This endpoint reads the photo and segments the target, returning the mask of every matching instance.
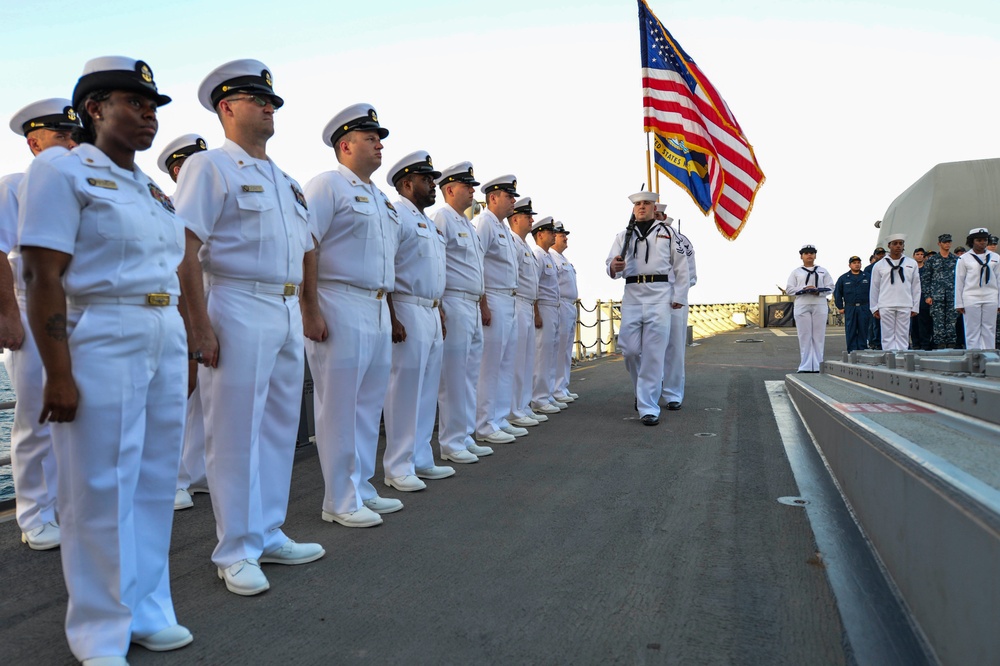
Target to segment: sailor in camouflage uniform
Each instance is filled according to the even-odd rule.
[[[927,279],[925,290],[929,295],[929,302],[933,327],[933,342],[935,348],[956,348],[956,325],[957,313],[954,302],[955,272],[958,257],[950,252],[952,240],[951,234],[941,234],[938,238],[939,253],[928,257],[925,262],[925,272]]]

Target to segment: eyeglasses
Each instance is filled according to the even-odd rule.
[[[226,98],[227,101],[251,101],[257,106],[262,108],[270,104],[273,106],[273,101],[268,97],[257,95],[249,94],[240,98],[235,96]],[[276,106],[274,110],[278,110]]]

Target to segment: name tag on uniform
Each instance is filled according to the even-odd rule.
[[[359,195],[355,197],[355,201],[361,203],[369,203],[369,201],[368,197]]]
[[[663,234],[657,234],[657,238],[666,239],[670,239],[670,236]]]
[[[118,186],[116,182],[111,180],[100,179],[94,178],[88,178],[87,181],[89,185],[97,187],[106,189],[117,190]]]
[[[469,236],[470,235],[466,232],[458,232],[457,236],[461,238],[465,238]]]
[[[265,188],[261,185],[243,185],[241,189],[245,193],[263,193]]]
[[[386,200],[385,203],[387,209],[395,213],[397,211],[396,210],[393,205]]]
[[[420,228],[426,229],[427,227],[427,225],[426,224],[422,222],[418,222],[417,225]]]
[[[499,238],[504,239],[506,238],[505,234],[501,233],[500,235],[499,233]]]

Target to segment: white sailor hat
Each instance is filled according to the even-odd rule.
[[[546,230],[555,230],[554,220],[552,216],[546,216],[534,222],[531,227],[531,233],[533,234],[539,231]]]
[[[437,184],[442,187],[452,182],[460,182],[472,186],[477,186],[481,183],[475,180],[472,162],[465,161],[450,166],[444,169],[441,176],[437,181]]]
[[[482,186],[481,191],[485,196],[494,191],[504,191],[515,197],[521,196],[516,191],[517,185],[516,176],[512,174],[506,174],[490,181]]]
[[[166,146],[157,159],[157,164],[160,170],[165,173],[169,174],[172,167],[178,160],[182,160],[195,153],[207,150],[207,146],[205,140],[199,134],[186,134],[173,140]]]
[[[806,243],[801,247],[799,251],[800,255],[808,252],[813,253],[817,253],[816,247],[810,243]]]
[[[37,129],[44,129],[70,131],[81,127],[80,119],[68,98],[49,98],[29,104],[14,114],[9,124],[11,130],[16,134],[24,136]]]
[[[389,134],[388,130],[380,126],[377,114],[372,105],[365,103],[358,103],[341,110],[328,122],[323,131],[323,140],[330,148],[335,146],[340,137],[351,131],[360,130],[373,130],[377,131],[380,139],[385,139]]]
[[[159,107],[170,103],[171,98],[158,92],[151,69],[145,62],[121,56],[106,56],[89,60],[85,63],[83,72],[74,89],[72,106],[79,110],[85,97],[93,92],[102,90],[113,91],[117,90],[137,92],[154,101]]]
[[[655,203],[655,208],[656,212],[663,213],[665,213],[667,206],[665,203]]]
[[[659,196],[657,193],[649,191],[641,191],[628,196],[629,200],[634,204],[645,201],[646,202],[658,202]]]
[[[554,223],[554,230],[556,234],[564,234],[568,236],[570,233],[570,231],[566,230],[562,221],[558,221]]]
[[[531,197],[527,196],[519,198],[515,202],[513,214],[520,214],[535,215],[536,213],[532,208],[532,202]]]
[[[277,109],[284,105],[284,100],[274,93],[272,74],[265,64],[260,61],[252,59],[241,59],[228,62],[212,70],[201,83],[198,90],[198,101],[208,110],[215,112],[217,104],[226,97],[239,93],[266,95],[270,97],[273,107]]]
[[[416,151],[407,155],[397,162],[390,170],[387,178],[388,184],[394,187],[399,180],[410,174],[426,174],[435,179],[441,176],[441,172],[434,169],[430,155],[425,151]]]
[[[980,237],[984,236],[989,238],[990,234],[987,228],[982,227],[978,227],[970,230],[968,234],[969,239],[970,238]]]
[[[885,241],[887,245],[892,242],[897,240],[905,242],[906,238],[905,234],[898,233],[896,234],[892,234],[886,237]]]

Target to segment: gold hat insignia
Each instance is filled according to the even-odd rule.
[[[147,65],[143,64],[140,69],[140,73],[143,80],[147,83],[152,83],[153,77],[151,71]]]
[[[273,85],[272,82],[272,78],[270,74],[266,69],[262,73],[265,82],[269,87]]]
[[[77,119],[77,115],[75,111],[72,107],[68,107],[66,111],[66,115],[69,120],[75,122]]]
[[[202,150],[206,150],[207,148],[206,144],[204,140],[205,139],[198,139],[197,144],[198,148]]]
[[[376,113],[374,109],[370,109],[369,114],[370,119],[374,121],[374,122],[378,122],[377,114]]]

